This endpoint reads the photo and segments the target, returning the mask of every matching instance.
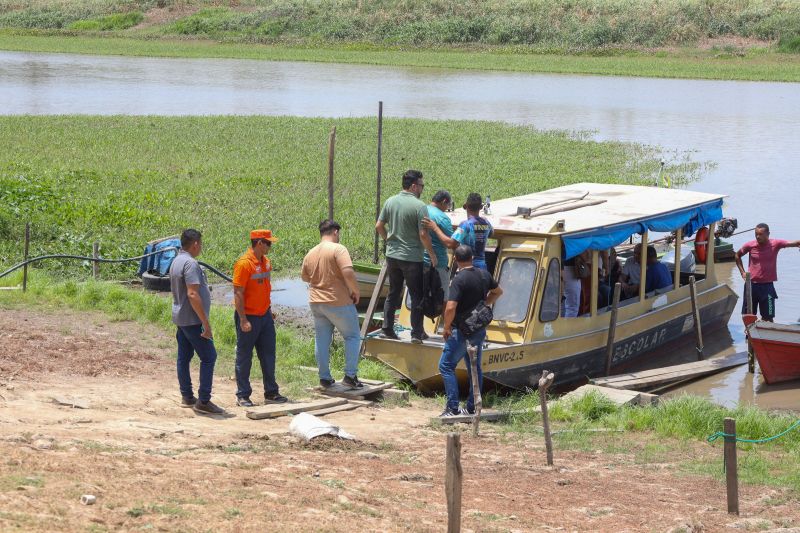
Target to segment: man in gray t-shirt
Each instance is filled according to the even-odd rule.
[[[192,407],[198,414],[218,414],[225,412],[210,401],[214,368],[217,355],[213,341],[211,325],[209,321],[210,309],[210,292],[205,274],[195,258],[200,255],[202,248],[201,234],[196,229],[186,229],[181,236],[181,249],[171,264],[169,273],[173,300],[172,311],[172,321],[177,327],[176,337],[178,346],[177,363],[177,373],[182,400],[181,406]],[[194,396],[189,365],[195,352],[201,361],[200,368],[198,399]]]
[[[389,280],[389,292],[385,301],[382,334],[384,338],[399,339],[394,330],[395,311],[401,306],[404,282],[407,287],[411,300],[411,342],[420,343],[427,338],[423,326],[424,315],[422,310],[423,290],[423,251],[428,252],[433,268],[437,267],[436,256],[433,250],[430,235],[423,223],[427,218],[427,207],[419,198],[424,187],[423,174],[415,170],[408,170],[402,177],[402,191],[386,200],[375,226],[377,232],[386,242],[386,275]]]

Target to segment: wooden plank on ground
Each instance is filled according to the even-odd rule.
[[[404,402],[410,401],[409,400],[410,395],[408,391],[400,389],[388,388],[381,391],[381,396],[383,400],[392,400]]]
[[[696,378],[718,372],[747,363],[747,352],[741,352],[729,356],[651,370],[593,379],[595,385],[620,389],[643,389],[670,382]]]
[[[433,417],[429,420],[431,424],[435,424],[439,423],[444,424],[467,423],[473,423],[473,415],[465,414],[467,415],[460,415],[449,417]],[[496,421],[504,419],[508,417],[510,413],[491,409],[482,409],[480,417],[480,421]]]
[[[338,399],[333,398],[308,402],[278,404],[274,404],[256,407],[247,410],[246,415],[248,418],[256,420],[260,419],[275,418],[291,414],[297,414],[303,412],[330,407],[347,403],[345,399]]]
[[[352,399],[363,399],[371,395],[393,387],[394,383],[368,384],[364,383],[364,387],[356,389],[352,389],[338,382],[334,385],[326,388],[315,388],[314,390],[320,394],[328,396]]]

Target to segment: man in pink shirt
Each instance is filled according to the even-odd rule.
[[[800,241],[789,241],[769,238],[769,225],[760,222],[755,229],[755,240],[745,243],[737,253],[735,258],[737,266],[743,279],[746,275],[742,260],[743,255],[749,254],[749,262],[748,267],[751,277],[751,289],[752,309],[754,313],[760,312],[762,320],[772,321],[775,315],[774,300],[778,297],[773,284],[777,279],[777,259],[778,253],[781,249],[791,247],[800,247]],[[746,313],[747,307],[747,302],[743,301],[742,314]]]

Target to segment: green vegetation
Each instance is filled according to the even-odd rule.
[[[797,420],[796,415],[767,412],[749,404],[730,409],[714,405],[709,399],[688,395],[666,400],[653,407],[618,407],[602,395],[591,393],[579,399],[556,402],[549,411],[555,427],[554,444],[562,448],[588,450],[603,449],[610,453],[635,454],[637,462],[648,463],[674,459],[674,452],[683,448],[690,459],[684,461],[681,468],[686,472],[723,478],[721,449],[723,438],[707,447],[708,453],[697,447],[706,442],[707,437],[722,430],[724,417],[735,417],[738,437],[755,439],[773,436],[785,430]],[[740,443],[739,477],[746,483],[787,487],[800,494],[800,475],[795,467],[800,457],[800,430],[795,430],[772,442],[763,444]],[[541,418],[536,412],[515,416],[503,427],[512,434],[540,432]],[[539,403],[537,393],[495,400],[495,407],[529,411]],[[652,434],[644,445],[640,445],[635,435],[638,431]]]
[[[64,306],[83,311],[100,311],[117,320],[133,320],[158,326],[171,337],[175,330],[171,322],[171,302],[167,297],[141,290],[135,290],[110,282],[69,282],[56,283],[38,272],[34,272],[27,292],[9,291],[0,291],[0,306],[7,307],[19,306],[58,309]],[[307,396],[305,388],[317,384],[317,375],[297,366],[316,366],[313,339],[300,336],[292,329],[277,327],[278,364],[276,371],[276,379],[282,386],[282,392],[292,397]],[[233,310],[231,306],[212,305],[211,320],[215,343],[218,353],[216,374],[226,376],[233,374],[236,338],[233,321]],[[359,366],[359,377],[385,380],[390,378],[388,369],[378,362],[363,360]],[[343,345],[336,339],[331,354],[331,369],[335,375],[343,375],[344,363]],[[0,280],[0,285],[18,284],[21,277],[12,276]],[[261,378],[259,364],[253,364],[252,379]]]
[[[268,45],[197,40],[106,38],[91,36],[35,35],[0,29],[0,50],[157,57],[232,58],[283,61],[302,61],[397,66],[529,72],[541,72],[628,76],[795,82],[800,81],[800,56],[770,52],[764,49],[714,48],[708,50],[680,49],[665,51],[607,51],[602,54],[565,54],[543,53],[521,47],[414,48],[381,46],[366,44],[326,44],[322,47],[309,45]]]
[[[270,252],[276,272],[295,276],[305,252],[318,242],[317,223],[327,215],[327,141],[331,126],[337,125],[335,216],[343,226],[343,240],[356,260],[371,259],[374,225],[376,120],[372,119],[315,119],[276,117],[185,117],[0,116],[0,213],[0,265],[9,266],[21,260],[25,221],[32,222],[32,254],[61,253],[91,255],[92,243],[99,240],[103,257],[128,257],[140,254],[147,241],[195,227],[203,232],[205,244],[202,260],[229,273],[236,258],[247,248],[250,229],[267,226],[282,240]],[[458,202],[475,189],[496,199],[581,181],[621,183],[651,182],[658,169],[658,150],[634,144],[595,142],[563,132],[540,132],[530,128],[490,122],[438,121],[388,119],[384,126],[384,199],[400,190],[400,175],[410,167],[425,171],[428,197],[440,188],[449,188]],[[50,261],[36,267],[73,278],[90,273],[88,265]],[[666,168],[674,182],[691,179],[698,166],[679,160]],[[135,266],[102,266],[103,277],[131,278]]]
[[[36,0],[26,3],[4,0],[0,4],[0,26],[47,29],[64,28],[79,20],[135,11],[147,11],[157,7],[163,16],[137,31],[150,35],[187,35],[255,42],[362,42],[411,45],[457,45],[468,43],[499,45],[525,45],[564,50],[588,50],[612,46],[656,47],[670,45],[693,45],[706,38],[737,37],[767,41],[798,34],[800,26],[800,5],[790,0],[581,0],[555,2],[546,0],[504,1],[483,0],[461,1],[384,0],[372,2],[356,0],[321,0],[311,3],[304,0],[256,0],[237,2],[230,7],[218,7],[218,3],[205,0],[79,0],[66,3],[60,0]],[[91,26],[80,30],[95,30]]]
[[[122,30],[127,29],[141,23],[144,17],[142,13],[137,11],[97,17],[89,19],[76,21],[68,27],[73,30],[86,31],[101,31]]]
[[[581,0],[554,2],[546,0],[489,0],[457,1],[383,0],[375,2],[324,0],[312,3],[301,0],[241,0],[226,8],[210,0],[35,0],[23,4],[15,0],[0,0],[0,49],[14,50],[173,57],[220,57],[539,72],[745,80],[800,81],[800,3],[788,0]]]
[[[800,54],[800,35],[796,36],[786,37],[780,39],[778,47],[779,51],[786,53]]]

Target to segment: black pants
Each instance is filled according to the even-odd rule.
[[[384,316],[383,329],[393,329],[396,310],[400,308],[402,301],[404,281],[408,289],[411,300],[411,317],[412,335],[420,336],[423,332],[423,321],[424,317],[422,309],[423,287],[423,263],[405,261],[391,258],[387,258],[387,275],[389,279],[389,292],[384,305]]]

